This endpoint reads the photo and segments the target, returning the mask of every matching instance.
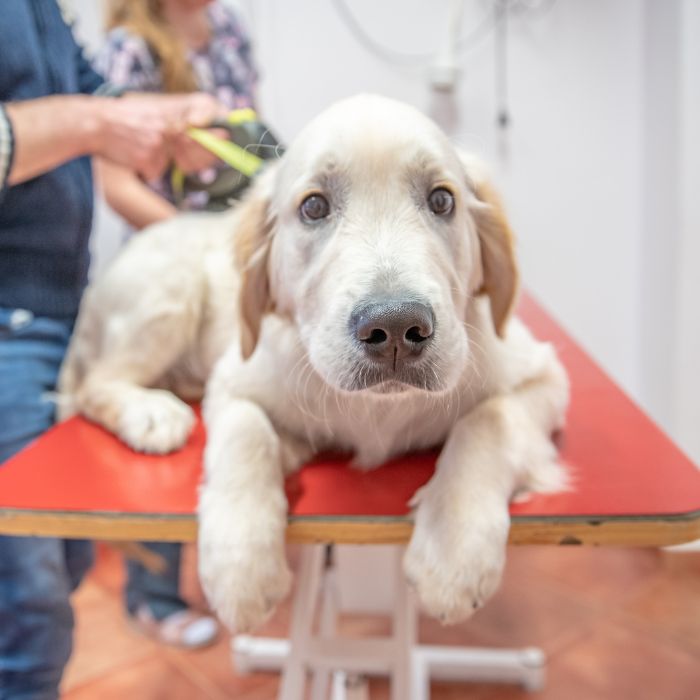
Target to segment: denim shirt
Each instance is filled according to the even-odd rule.
[[[86,283],[89,263],[88,240],[92,223],[93,188],[90,158],[82,157],[64,164],[49,172],[12,187],[0,179],[0,307],[26,309],[38,316],[69,318],[76,315],[82,291]],[[104,81],[93,71],[65,22],[55,0],[2,0],[0,27],[0,103],[32,99],[55,94],[93,93]],[[11,130],[4,142],[12,144]],[[5,160],[11,165],[12,157],[10,152]]]

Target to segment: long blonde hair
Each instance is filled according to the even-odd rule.
[[[197,89],[195,77],[187,58],[187,50],[185,44],[177,36],[163,14],[161,0],[109,0],[106,26],[108,31],[117,27],[124,27],[132,33],[143,38],[152,52],[161,72],[164,91],[168,93],[190,92]]]

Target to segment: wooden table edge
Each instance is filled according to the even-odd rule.
[[[676,545],[700,539],[700,510],[688,513],[650,516],[513,516],[508,543],[519,545],[647,546],[652,547]],[[134,514],[102,512],[72,512],[0,508],[0,534],[23,536],[47,536],[100,540],[195,541],[197,532],[196,518],[191,515]],[[291,516],[287,530],[287,541],[298,543],[331,542],[342,544],[404,544],[409,540],[413,527],[409,516]]]

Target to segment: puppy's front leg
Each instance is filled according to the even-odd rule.
[[[216,412],[210,410],[207,421],[208,439],[205,454],[205,482],[201,489],[199,507],[199,567],[203,588],[213,609],[230,629],[238,633],[252,629],[264,621],[290,589],[291,576],[285,557],[285,537],[287,505],[284,489],[281,441],[265,412],[257,405],[249,401],[236,400],[218,403]]]
[[[517,489],[534,485],[541,489],[556,490],[565,484],[564,474],[556,462],[556,450],[550,439],[551,431],[562,424],[568,394],[566,379],[559,367],[554,366],[551,372],[530,381],[511,393],[487,399],[459,421],[454,427],[440,456],[436,473],[428,485],[417,494],[414,532],[405,556],[404,567],[408,579],[415,585],[421,602],[427,612],[447,623],[453,623],[468,617],[494,593],[502,577],[509,526],[508,502]]]

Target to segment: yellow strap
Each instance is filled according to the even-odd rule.
[[[230,166],[248,177],[252,177],[262,166],[263,160],[257,156],[247,151],[238,145],[214,135],[203,129],[191,127],[186,130],[190,137]]]
[[[229,112],[226,118],[226,121],[234,125],[236,125],[257,120],[257,113],[251,108],[241,108]]]

